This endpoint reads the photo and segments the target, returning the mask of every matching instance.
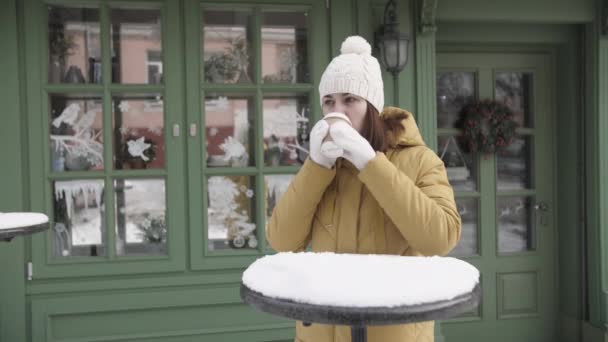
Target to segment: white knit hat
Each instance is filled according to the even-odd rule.
[[[380,66],[376,58],[371,55],[371,46],[365,39],[359,36],[350,36],[344,40],[340,50],[341,54],[333,59],[327,67],[322,76],[319,86],[320,99],[322,105],[322,100],[325,95],[340,93],[350,93],[364,98],[376,108],[381,113],[384,106],[384,93],[383,84]]]

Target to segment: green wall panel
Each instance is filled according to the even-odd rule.
[[[20,94],[20,87],[18,38],[17,1],[8,0],[2,2],[3,6],[0,16],[0,51],[0,73],[3,77],[0,81],[0,101],[2,105],[0,111],[0,175],[0,212],[17,211],[24,211],[23,178],[23,151],[21,129],[25,123],[21,121]],[[24,258],[25,247],[24,237],[14,239],[11,243],[0,242],[0,341],[26,341],[25,318],[25,297]]]
[[[585,22],[593,20],[594,16],[594,0],[538,0],[532,1],[522,0],[500,1],[468,0],[460,0],[456,1],[439,1],[437,16],[439,20],[452,21],[474,21],[523,22],[558,22],[562,23]]]
[[[600,251],[602,279],[602,297],[603,295],[602,321],[604,328],[608,330],[608,227],[608,181],[607,177],[608,173],[608,92],[608,37],[604,36],[599,39],[598,60],[599,60],[598,71],[599,79],[598,90],[599,96],[598,129],[600,169],[599,172],[600,176],[599,201],[599,216],[601,230],[600,232],[601,244]]]
[[[556,148],[559,153],[557,168],[557,185],[556,189],[557,209],[557,221],[560,227],[559,232],[558,248],[560,257],[560,266],[558,274],[559,285],[560,310],[561,314],[559,327],[563,341],[577,340],[581,330],[580,321],[583,314],[583,302],[581,281],[583,274],[581,267],[582,243],[584,223],[581,218],[583,185],[582,178],[584,155],[581,131],[583,127],[583,115],[579,109],[581,105],[580,100],[575,95],[579,90],[581,76],[577,69],[568,66],[577,65],[582,61],[579,57],[580,42],[575,39],[576,35],[568,35],[572,38],[557,49],[557,73],[555,79],[558,86],[556,90],[557,107],[556,134]]]
[[[145,341],[164,338],[164,341],[192,341],[203,338],[207,341],[230,341],[244,338],[248,341],[265,341],[286,339],[293,336],[293,322],[253,310],[241,302],[238,285],[226,285],[212,288],[187,288],[144,290],[115,293],[88,293],[75,296],[66,295],[49,298],[31,298],[33,341]]]

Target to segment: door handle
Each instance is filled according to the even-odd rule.
[[[545,225],[547,224],[546,219],[547,212],[549,211],[549,207],[547,203],[542,201],[541,202],[537,202],[534,206],[534,208],[536,212],[540,219],[540,223],[541,225]]]

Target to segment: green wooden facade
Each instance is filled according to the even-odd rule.
[[[347,35],[360,34],[372,42],[374,30],[381,24],[385,1],[367,0],[146,0],[4,0],[0,17],[0,119],[0,211],[43,211],[59,222],[53,206],[54,186],[74,180],[94,181],[104,185],[102,217],[107,227],[102,232],[102,246],[67,256],[56,255],[52,231],[0,244],[0,342],[85,341],[293,341],[293,323],[254,311],[240,302],[238,291],[241,271],[256,258],[271,252],[265,241],[264,230],[268,200],[265,194],[266,184],[273,176],[295,174],[299,166],[269,164],[264,143],[266,102],[292,97],[310,103],[309,120],[320,118],[316,87],[324,68]],[[385,73],[386,105],[396,105],[414,112],[426,142],[441,154],[446,141],[459,132],[443,124],[438,101],[440,75],[457,75],[471,81],[471,98],[497,97],[496,82],[508,73],[525,77],[533,121],[517,130],[529,150],[531,187],[500,188],[500,156],[472,158],[475,177],[473,188],[456,188],[457,199],[475,208],[473,253],[461,256],[482,271],[483,303],[477,310],[437,325],[437,341],[608,341],[608,45],[608,0],[544,0],[491,2],[479,0],[403,0],[398,3],[399,28],[411,36],[408,65],[395,79]],[[99,83],[73,84],[48,82],[47,14],[51,6],[94,8],[97,14],[100,58]],[[116,46],[110,35],[114,8],[159,13],[163,82],[145,85],[116,82],[110,64]],[[209,19],[200,13],[225,10],[242,11],[250,20],[253,62],[249,82],[234,84],[213,84],[202,77],[201,26]],[[97,170],[60,172],[51,168],[53,158],[49,138],[54,100],[85,98],[100,109],[102,164]],[[155,99],[162,97],[165,159],[161,167],[138,170],[116,167],[111,143],[117,139],[112,130],[119,100]],[[127,197],[119,194],[127,182],[162,180],[168,230],[164,252],[153,255],[130,255],[119,242],[126,237],[115,228]],[[265,82],[261,32],[267,12],[306,14],[308,74],[291,85]],[[249,216],[258,229],[254,230],[257,246],[241,249],[215,249],[209,240],[208,180],[217,176],[228,176],[253,190]],[[210,112],[204,101],[219,94],[251,105],[247,118],[250,160],[245,167],[211,167],[204,158],[208,153],[203,142],[212,135],[203,128]],[[534,215],[532,241],[523,251],[504,251],[499,230],[502,203],[520,198],[531,207],[542,202],[549,210]]]

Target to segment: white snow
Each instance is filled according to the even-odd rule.
[[[48,217],[44,214],[40,213],[26,212],[14,212],[12,213],[0,213],[0,229],[8,230],[8,229],[24,227],[37,225],[42,224],[48,222]]]
[[[412,257],[388,255],[366,255],[304,252],[300,253],[287,252],[263,257],[254,262],[243,274],[242,280],[247,287],[268,297],[292,300],[298,302],[318,305],[356,307],[391,307],[434,302],[442,300],[448,300],[471,291],[479,281],[479,271],[469,263],[450,257]]]

